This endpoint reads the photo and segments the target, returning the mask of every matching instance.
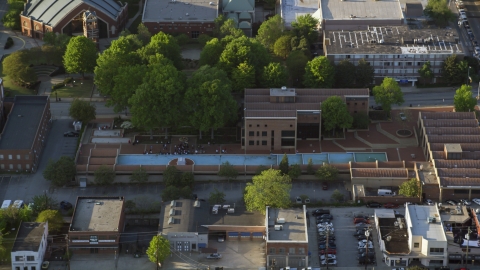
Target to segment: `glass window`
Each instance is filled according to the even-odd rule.
[[[289,254],[291,255],[295,254],[295,248],[293,247],[294,248],[289,248]]]
[[[267,136],[267,131],[262,131],[262,136]]]
[[[275,248],[269,248],[269,254],[275,254]]]
[[[8,155],[8,159],[11,160],[13,159],[12,155]]]
[[[9,164],[9,169],[13,169],[13,164]]]
[[[419,243],[414,243],[414,248],[419,248]]]
[[[433,253],[444,253],[444,248],[430,248],[430,252]]]
[[[249,143],[249,145],[254,145],[254,141],[252,140],[250,140]]]
[[[281,132],[281,136],[284,137],[295,137],[295,131],[293,130],[282,130]]]
[[[16,157],[18,161],[19,160],[21,159],[21,155],[17,155]]]
[[[0,169],[4,170],[5,169],[5,165],[4,164],[0,164]]]
[[[193,31],[191,32],[191,36],[193,39],[197,39],[199,36],[199,31]]]
[[[293,138],[282,138],[281,141],[281,146],[294,146],[295,144],[295,139]]]
[[[15,261],[24,261],[24,257],[22,256],[15,256]]]
[[[27,261],[34,261],[35,260],[34,256],[27,256]]]
[[[30,165],[28,164],[26,164],[26,169],[30,169]]]
[[[299,254],[303,255],[304,253],[305,255],[305,248],[298,248]]]
[[[29,160],[29,155],[27,155],[29,154],[25,155],[25,160]]]
[[[249,136],[254,136],[255,135],[254,131],[249,131]]]
[[[4,159],[4,155],[0,155],[0,160],[3,160]]]
[[[267,141],[263,140],[262,143],[262,145],[267,145]]]
[[[279,248],[279,254],[285,254],[285,248]]]
[[[22,169],[22,165],[21,164],[17,164],[17,169]]]

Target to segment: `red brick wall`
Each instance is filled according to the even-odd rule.
[[[272,148],[271,143],[271,132],[274,131],[274,144],[273,146],[274,150],[282,150],[281,141],[281,130],[289,131],[293,130],[297,133],[295,120],[293,119],[272,120],[258,119],[246,119],[245,124],[245,144],[248,150],[269,150]],[[268,136],[262,136],[262,132],[266,131]],[[249,141],[253,141],[255,145],[249,145]],[[262,145],[262,141],[266,141],[268,143],[266,145]],[[250,132],[254,132],[253,136],[248,135]]]
[[[289,254],[292,255],[307,255],[308,253],[308,244],[304,243],[287,243],[289,242],[281,243],[277,243],[267,242],[266,247],[266,251],[268,255],[279,255],[279,251],[280,247],[285,249],[285,253],[282,255],[286,255],[289,251],[290,248],[295,248],[295,254]],[[305,252],[305,254],[300,254],[298,248],[304,248]],[[270,253],[270,248],[275,248],[275,253]]]

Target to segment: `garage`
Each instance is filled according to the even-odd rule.
[[[208,239],[211,241],[215,241],[222,242],[226,240],[226,231],[210,231],[209,234]]]

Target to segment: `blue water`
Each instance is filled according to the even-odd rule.
[[[266,166],[279,164],[284,155],[158,155],[128,154],[126,155],[119,155],[117,161],[117,165],[167,165],[170,161],[179,157],[189,158],[197,165],[218,165],[228,161],[231,165],[262,165]],[[312,159],[313,164],[334,163],[347,163],[350,161],[354,161],[354,155],[357,162],[375,162],[375,160],[383,161],[387,161],[387,157],[386,153],[321,153],[319,154],[299,154],[287,155],[289,160],[289,164],[308,164],[308,159]]]

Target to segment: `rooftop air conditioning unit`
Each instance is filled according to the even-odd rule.
[[[194,203],[194,207],[200,207],[201,203],[200,205],[200,201],[196,200]]]
[[[235,213],[235,209],[233,208],[228,208],[227,213],[231,214]]]
[[[172,217],[171,216],[168,220],[168,224],[174,224],[175,222],[174,223],[174,218]]]
[[[434,217],[428,217],[428,223],[436,223],[436,218]]]
[[[277,218],[277,223],[280,224],[284,224],[285,222],[285,218]]]
[[[169,214],[170,216],[174,216],[175,214],[175,210],[173,207],[171,210],[170,208]]]
[[[170,204],[171,207],[175,207],[176,203],[175,200],[172,200]]]
[[[275,231],[279,231],[283,230],[283,225],[275,225]]]

